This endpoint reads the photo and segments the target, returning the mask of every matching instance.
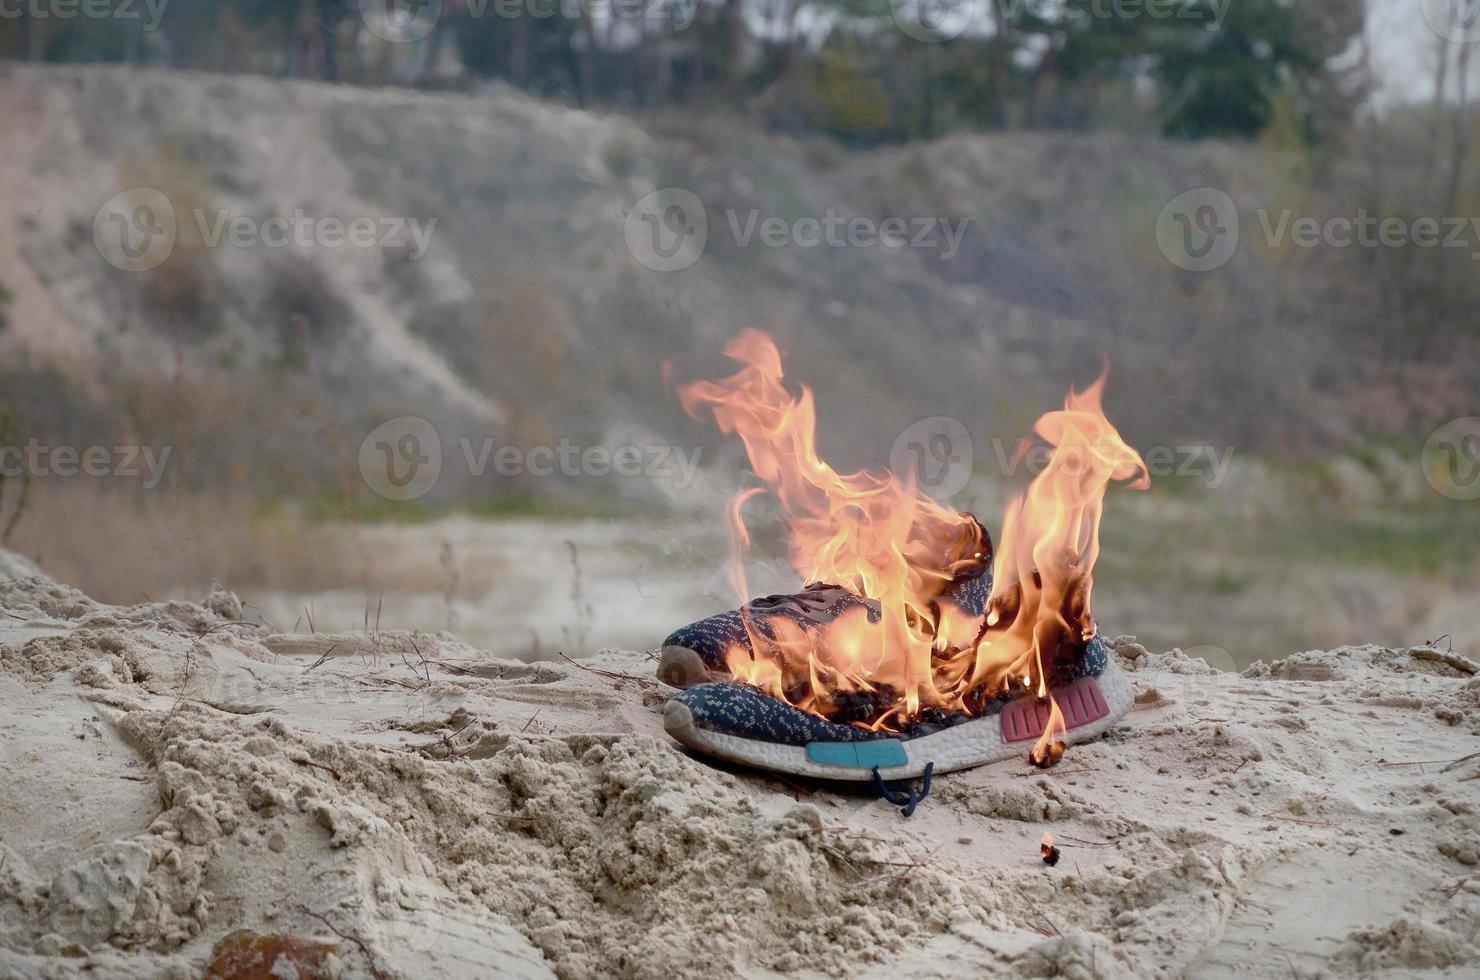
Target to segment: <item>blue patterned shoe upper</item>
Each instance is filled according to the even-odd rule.
[[[770,620],[777,617],[785,618],[808,632],[852,609],[865,607],[869,622],[878,622],[882,614],[878,603],[835,586],[813,582],[803,592],[790,595],[768,596],[752,600],[744,609],[725,612],[686,626],[669,635],[663,642],[663,646],[680,646],[695,651],[712,671],[726,671],[725,653],[736,646],[750,651],[751,645],[743,618],[748,613],[755,631],[768,639],[776,639]]]
[[[874,732],[852,725],[828,721],[779,701],[756,688],[736,682],[718,682],[698,685],[676,695],[673,699],[688,707],[697,725],[708,730],[785,745],[804,746],[812,742],[844,742],[889,739],[907,740],[924,736],[973,719],[965,714],[930,713],[904,733]],[[1082,656],[1066,658],[1051,675],[1050,687],[1059,687],[1085,676],[1100,676],[1108,662],[1108,650],[1098,633],[1087,643]],[[988,703],[976,717],[993,715],[1005,704],[1019,696],[1019,692],[1009,692]]]
[[[781,616],[807,632],[820,628],[850,610],[860,607],[867,608],[869,622],[878,622],[881,612],[878,603],[834,585],[811,583],[801,593],[755,598],[745,608],[718,614],[676,630],[665,639],[662,645],[684,647],[697,653],[711,671],[726,672],[725,655],[732,646],[750,650],[751,645],[744,618],[747,613],[756,632],[771,640],[776,636],[768,621]],[[992,583],[990,541],[982,529],[985,558],[952,581],[942,595],[972,618],[985,616]]]

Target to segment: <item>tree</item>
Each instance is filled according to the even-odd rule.
[[[1250,138],[1262,132],[1273,114],[1272,96],[1287,76],[1317,71],[1319,64],[1297,41],[1291,7],[1280,0],[1243,0],[1225,5],[1222,26],[1218,27],[1212,5],[1200,5],[1204,16],[1196,21],[1178,21],[1164,40],[1152,39],[1167,117],[1163,128],[1168,135],[1182,138],[1233,137]]]

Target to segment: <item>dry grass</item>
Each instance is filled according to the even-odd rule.
[[[160,490],[105,487],[92,481],[39,483],[7,546],[37,559],[50,574],[104,601],[120,603],[189,595],[217,581],[231,589],[265,588],[307,592],[341,588],[363,589],[368,593],[425,592],[462,597],[487,593],[494,570],[474,564],[451,577],[443,542],[435,539],[427,548],[409,547],[390,553],[369,541],[363,529],[343,523],[310,521],[291,508],[268,508],[238,495],[188,495]]]

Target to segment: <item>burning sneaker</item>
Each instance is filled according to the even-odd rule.
[[[740,437],[761,486],[735,496],[726,515],[732,542],[732,582],[746,596],[743,556],[750,543],[741,508],[754,495],[768,491],[780,507],[790,561],[803,581],[838,583],[751,602],[741,609],[679,631],[665,642],[660,674],[673,684],[690,686],[665,706],[665,727],[674,738],[699,752],[761,768],[820,778],[875,781],[882,794],[910,810],[928,788],[930,775],[1025,754],[1041,767],[1057,763],[1066,745],[1096,737],[1126,715],[1133,701],[1130,685],[1109,659],[1089,607],[1104,498],[1111,481],[1148,486],[1147,465],[1106,419],[1101,404],[1105,376],[1038,420],[1032,434],[1051,449],[1044,467],[1004,513],[998,554],[978,521],[920,494],[912,482],[888,472],[837,473],[816,454],[812,392],[785,384],[779,350],[766,334],[744,330],[725,350],[743,367],[729,378],[681,385],[676,393],[688,412]],[[922,794],[891,792],[885,781],[924,775]]]
[[[1096,634],[1073,656],[1064,658],[1049,679],[1051,700],[1012,692],[981,702],[973,713],[927,710],[900,731],[874,730],[818,716],[784,702],[753,686],[734,682],[707,683],[683,691],[667,703],[664,713],[665,730],[675,739],[699,753],[754,767],[795,775],[844,781],[897,780],[919,777],[929,768],[936,774],[1029,755],[1039,765],[1052,765],[1067,746],[1094,739],[1110,729],[1130,711],[1134,696],[1128,678],[1112,663],[1103,640]]]
[[[678,689],[732,678],[727,659],[736,656],[753,657],[756,640],[765,645],[781,642],[783,635],[795,630],[808,637],[819,637],[829,626],[851,613],[864,616],[870,625],[879,624],[882,614],[880,603],[833,584],[809,583],[801,592],[755,598],[739,609],[712,616],[674,631],[663,642],[658,678]],[[985,615],[992,582],[990,535],[972,518],[975,534],[967,557],[952,563],[953,572],[933,611],[936,616],[950,615],[979,624]],[[944,613],[946,603],[954,612]]]

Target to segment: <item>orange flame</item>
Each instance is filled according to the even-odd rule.
[[[730,577],[743,602],[748,598],[743,561],[750,542],[741,506],[767,490],[779,502],[788,534],[790,563],[804,581],[837,585],[878,602],[879,615],[872,620],[862,606],[811,632],[786,617],[743,615],[751,650],[736,646],[726,659],[733,676],[805,711],[875,729],[899,730],[919,720],[926,709],[975,714],[1006,690],[1032,690],[1046,698],[1055,655],[1079,649],[1095,630],[1088,602],[1104,493],[1110,481],[1136,478],[1137,488],[1148,484],[1146,466],[1106,420],[1101,407],[1104,375],[1082,393],[1070,392],[1063,410],[1042,416],[1033,431],[1053,448],[1047,466],[1006,512],[988,615],[973,618],[941,595],[954,577],[983,560],[982,531],[974,519],[935,502],[889,471],[839,474],[818,456],[815,446],[816,415],[811,390],[802,384],[794,396],[784,385],[780,352],[768,334],[746,328],[724,350],[743,367],[726,379],[682,384],[676,391],[685,410],[697,419],[712,417],[723,433],[739,435],[762,487],[746,489],[726,509],[731,549]],[[1054,703],[1044,745],[1063,717]]]
[[[1048,698],[1050,709],[1049,718],[1042,733],[1029,753],[1030,760],[1041,768],[1049,768],[1057,763],[1065,750],[1065,737],[1067,730],[1063,716],[1056,699],[1050,694]]]
[[[1050,832],[1045,831],[1040,841],[1040,855],[1043,861],[1051,866],[1056,865],[1060,858],[1060,853],[1054,842],[1054,838]]]

